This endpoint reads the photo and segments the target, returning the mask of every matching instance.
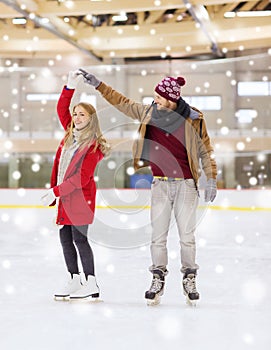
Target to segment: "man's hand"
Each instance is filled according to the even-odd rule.
[[[79,71],[82,76],[83,74],[84,82],[90,85],[95,87],[96,88],[100,85],[101,81],[96,78],[93,74],[89,73],[86,71],[80,68],[78,71]]]
[[[208,202],[213,202],[216,196],[217,192],[216,180],[212,178],[210,178],[207,182],[207,184],[205,190],[205,201]]]

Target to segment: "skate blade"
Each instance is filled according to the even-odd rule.
[[[81,297],[73,296],[70,297],[70,301],[86,301],[94,303],[103,302],[103,300],[99,298],[99,294],[95,294],[86,296]]]
[[[153,299],[147,299],[147,304],[148,306],[152,306],[159,305],[161,300],[160,297],[161,296],[157,296]]]
[[[192,307],[196,307],[197,305],[197,301],[199,300],[192,300],[187,297],[186,298],[186,304]]]
[[[72,298],[71,297],[70,302],[75,303],[75,302],[84,303],[84,302],[87,303],[87,302],[93,304],[105,302],[102,299],[98,298],[84,297],[86,298]]]
[[[54,296],[54,300],[57,301],[66,301],[66,302],[70,300],[70,297],[68,296]]]

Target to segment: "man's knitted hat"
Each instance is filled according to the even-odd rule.
[[[181,86],[184,86],[186,82],[184,78],[182,77],[176,77],[178,78],[170,77],[166,77],[160,82],[159,82],[155,88],[155,92],[156,92],[161,96],[168,100],[172,101],[176,103],[179,99],[181,94]]]

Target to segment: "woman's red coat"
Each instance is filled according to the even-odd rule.
[[[56,223],[59,225],[83,225],[93,223],[95,209],[96,187],[94,176],[95,169],[98,163],[103,157],[103,155],[99,148],[94,152],[94,145],[87,147],[82,150],[78,149],[71,161],[64,176],[63,182],[59,185],[57,185],[57,180],[60,157],[64,141],[62,140],[57,150],[52,170],[51,181],[51,186],[56,196],[59,197],[59,202]],[[64,87],[60,96],[57,106],[57,112],[61,123],[64,129],[66,130],[71,121],[70,103],[75,90],[70,90]]]

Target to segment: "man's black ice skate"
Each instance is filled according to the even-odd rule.
[[[150,289],[149,290],[145,292],[145,299],[147,299],[147,304],[150,305],[158,305],[160,302],[160,298],[163,294],[164,288],[165,278],[164,274],[161,270],[157,269],[152,271],[153,277]]]
[[[200,297],[198,292],[196,288],[196,274],[194,273],[187,273],[184,275],[183,282],[183,292],[187,299],[187,303],[193,306],[196,306],[196,304]]]

